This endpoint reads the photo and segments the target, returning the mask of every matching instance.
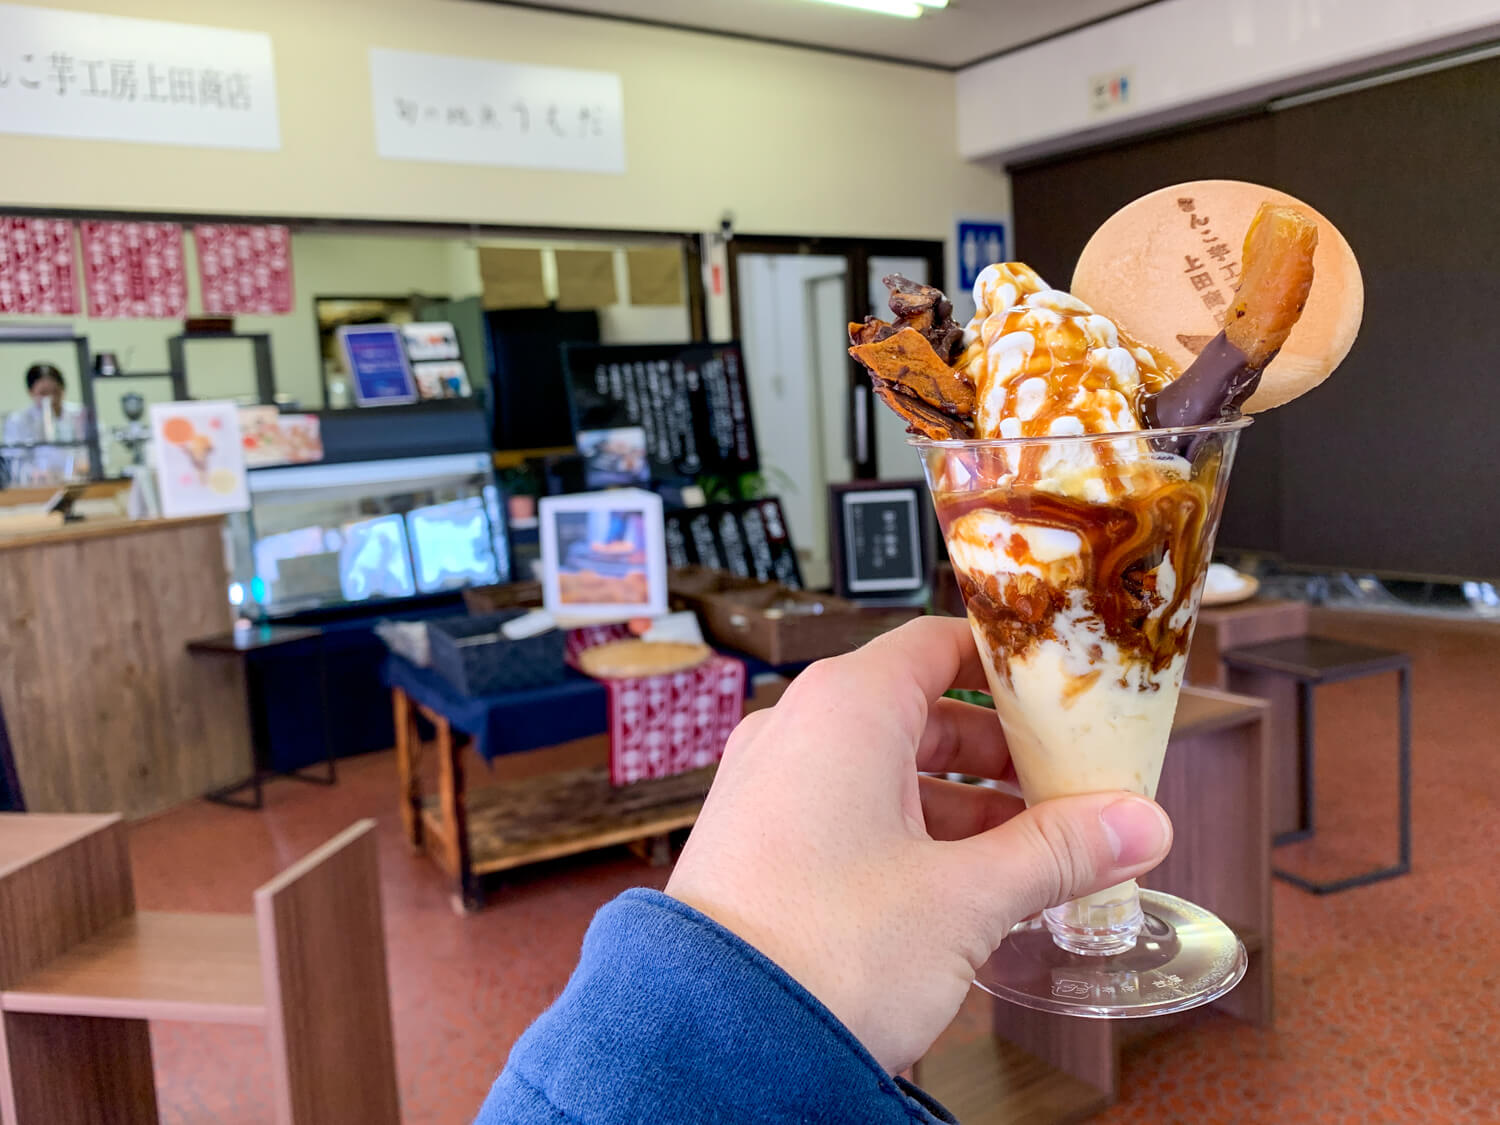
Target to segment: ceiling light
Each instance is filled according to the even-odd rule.
[[[816,0],[822,3],[904,18],[917,18],[923,13],[923,4],[915,0]]]
[[[948,0],[916,0],[920,5],[927,8],[942,9],[948,7]]]

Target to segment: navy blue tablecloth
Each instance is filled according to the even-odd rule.
[[[569,669],[563,682],[548,686],[474,697],[462,695],[432,670],[420,667],[392,653],[385,659],[382,674],[387,687],[400,687],[410,697],[473,738],[476,751],[486,760],[602,734],[608,732],[607,687],[601,682]],[[778,669],[742,653],[724,650],[724,654],[745,662],[747,694],[755,677],[770,672],[791,676],[803,666]]]

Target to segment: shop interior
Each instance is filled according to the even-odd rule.
[[[0,12],[0,587],[0,934],[0,1123],[455,1123],[473,1120],[516,1044],[568,986],[594,915],[630,887],[666,889],[744,716],[777,708],[807,670],[928,617],[969,618],[977,645],[1059,644],[1066,612],[1012,599],[958,530],[972,513],[1001,520],[1017,573],[1051,581],[1039,543],[1100,542],[1011,491],[1049,457],[1099,457],[1115,482],[1086,504],[1145,527],[1164,510],[1121,500],[1133,455],[1174,488],[1201,485],[1193,568],[1118,578],[1130,597],[1183,607],[1128,627],[1182,638],[1138,691],[1160,702],[1159,780],[1080,785],[1152,794],[1174,821],[1173,850],[1147,875],[1138,969],[1064,951],[1052,914],[1017,920],[944,1032],[900,1074],[967,1125],[1023,1121],[1486,1121],[1494,1090],[1490,845],[1499,825],[1500,533],[1485,504],[1500,391],[1483,374],[1500,332],[1489,261],[1500,160],[1484,128],[1500,90],[1500,8],[1371,0],[1382,18],[1284,0],[1221,17],[1212,1],[792,0],[347,3],[38,2]],[[1110,330],[1143,405],[1229,347],[1262,387],[1162,438],[1166,406],[1140,406],[1130,425],[1026,430],[1030,462],[984,393],[1046,351],[1029,336],[1076,313],[995,281],[989,263],[1024,262]],[[1319,234],[1288,328],[1257,364],[1233,324],[1255,301],[1249,221],[1264,198],[1313,215]],[[961,699],[998,712],[992,738],[1030,746],[1014,662]],[[1171,974],[1202,925],[1231,950],[1196,983]],[[34,108],[33,91],[70,107],[110,72],[112,117]],[[110,37],[164,93],[81,60]],[[1020,985],[996,966],[1038,934],[1045,981]],[[921,772],[1038,804],[1019,777]],[[214,45],[240,90],[207,126]],[[1271,407],[1254,399],[1278,378],[1297,385]],[[1223,42],[1221,63],[1203,68],[1202,34]],[[1196,921],[1159,922],[1167,898]]]

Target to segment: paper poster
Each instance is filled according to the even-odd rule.
[[[83,221],[79,225],[82,242],[88,315],[95,318],[130,319],[180,319],[186,315],[187,291],[181,227],[173,223]]]
[[[250,505],[246,479],[246,468],[237,407],[233,402],[177,402],[151,404],[150,413],[156,470],[162,512],[168,519],[248,510]]]
[[[461,358],[460,347],[454,325],[449,322],[417,322],[402,325],[401,330],[405,341],[408,358],[414,362],[421,361],[454,360]]]
[[[62,220],[0,216],[0,314],[76,316],[81,312],[75,261],[72,223]]]
[[[369,53],[377,152],[383,158],[624,174],[623,88],[618,74],[608,72],[511,63],[493,60],[371,47]]]
[[[640,427],[626,427],[617,429],[579,432],[576,445],[584,462],[585,481],[589,489],[595,489],[650,484],[650,467],[644,429]]]
[[[371,325],[350,325],[337,328],[336,336],[360,406],[398,405],[416,401],[418,396],[403,337],[396,326],[387,324]]]
[[[424,399],[464,398],[472,395],[466,368],[463,363],[456,361],[438,361],[434,362],[413,363],[412,368],[420,395]]]
[[[280,149],[279,121],[271,38],[264,33],[41,7],[0,4],[0,133],[263,150]],[[96,174],[108,178],[108,157],[101,152]]]
[[[285,226],[206,224],[194,227],[202,295],[202,309],[206,315],[284,315],[291,312],[293,300],[290,230]]]
[[[748,385],[738,344],[678,344],[674,345],[565,345],[564,359],[575,424],[578,431],[640,426],[645,430],[648,451],[657,479],[734,474],[757,471],[758,457],[751,418]]]
[[[276,406],[259,405],[239,408],[239,417],[246,468],[257,468],[277,465],[321,462],[323,455],[319,417],[313,414],[282,414]]]

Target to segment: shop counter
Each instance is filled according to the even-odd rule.
[[[0,697],[25,805],[31,812],[120,812],[136,817],[159,811],[235,780],[251,760],[242,681],[230,663],[192,661],[184,647],[191,638],[223,631],[229,623],[221,516],[178,520],[90,519],[39,532],[0,537]]]

